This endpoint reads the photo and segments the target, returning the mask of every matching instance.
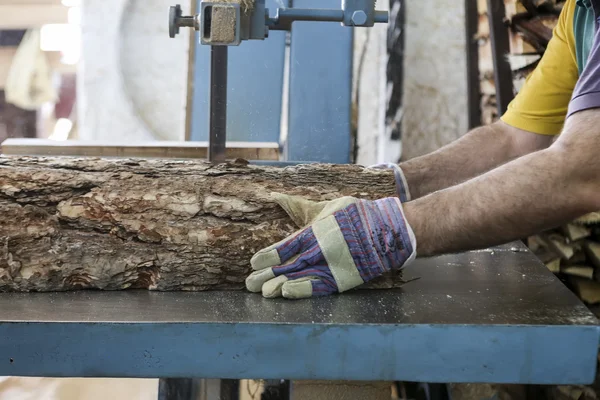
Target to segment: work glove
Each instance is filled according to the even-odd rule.
[[[411,200],[411,196],[409,190],[408,185],[403,172],[401,168],[398,164],[392,163],[382,163],[369,166],[368,168],[373,169],[377,169],[390,168],[394,170],[394,174],[396,186],[396,191],[398,196],[402,203],[407,202]]]
[[[263,296],[268,298],[281,297],[297,299],[342,293],[361,285],[393,269],[400,269],[416,258],[416,241],[413,231],[405,219],[400,200],[396,196],[373,201],[345,197],[331,201],[315,202],[298,197],[274,193],[274,200],[285,210],[296,225],[303,228],[277,243],[259,251],[251,258],[251,265],[254,271],[246,280],[247,289],[252,292],[262,292]]]

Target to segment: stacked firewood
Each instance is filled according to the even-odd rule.
[[[527,239],[527,245],[551,271],[561,278],[581,299],[593,309],[600,311],[600,261],[600,214],[591,214],[558,228],[532,236]]]
[[[518,93],[527,76],[535,67],[543,54],[552,35],[552,30],[556,24],[561,10],[565,0],[504,0],[506,12],[506,23],[509,33],[510,52],[508,56],[513,74],[513,93]],[[479,25],[477,36],[479,43],[479,59],[482,123],[487,124],[496,121],[499,117],[496,103],[494,73],[492,51],[487,13],[487,0],[478,0]]]

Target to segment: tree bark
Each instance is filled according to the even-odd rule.
[[[394,179],[391,170],[367,170],[357,165],[333,165],[317,164],[283,168],[250,166],[243,160],[216,166],[200,161],[21,157],[0,157],[0,291],[61,291],[87,289],[120,290],[131,288],[167,291],[175,290],[244,289],[245,278],[251,271],[249,260],[256,251],[280,240],[298,229],[284,211],[269,198],[271,192],[299,195],[316,201],[333,199],[345,195],[371,199],[395,195]],[[362,287],[392,287],[402,284],[401,274],[395,273]]]

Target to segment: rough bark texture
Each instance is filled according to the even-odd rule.
[[[130,288],[166,290],[244,289],[244,281],[250,270],[249,261],[253,253],[283,238],[297,229],[282,209],[269,199],[271,191],[299,195],[314,200],[327,200],[347,195],[365,198],[374,198],[394,195],[394,181],[391,171],[368,170],[356,165],[314,165],[282,168],[249,166],[243,161],[216,166],[200,161],[12,157],[2,156],[0,163],[0,291],[59,291],[85,289],[120,290]],[[402,283],[401,276],[396,273],[368,285],[368,287],[392,287]]]

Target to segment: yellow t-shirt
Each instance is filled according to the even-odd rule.
[[[576,54],[576,45],[573,24],[576,6],[576,0],[567,0],[561,12],[558,22],[553,31],[553,35],[543,56],[535,69],[527,78],[520,91],[509,105],[501,120],[510,125],[523,130],[535,133],[549,135],[556,135],[560,133],[564,123],[568,109],[569,103],[579,76]]]

